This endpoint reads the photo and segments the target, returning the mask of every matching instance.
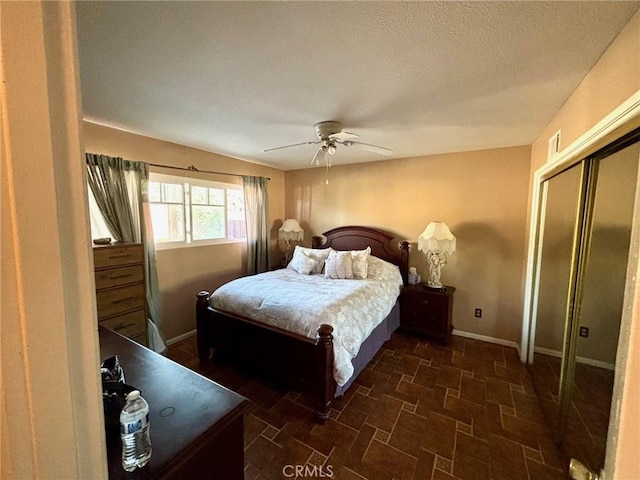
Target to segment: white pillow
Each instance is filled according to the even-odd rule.
[[[392,264],[372,255],[370,255],[368,263],[368,279],[396,283],[402,286],[402,277],[398,266]]]
[[[287,267],[292,269],[298,273],[304,275],[309,275],[317,265],[317,261],[301,252],[299,255],[295,255]]]
[[[369,258],[372,248],[368,247],[363,250],[351,250],[353,278],[360,279],[367,279],[368,263]]]
[[[351,252],[347,251],[331,251],[325,263],[325,278],[338,279],[349,279],[353,278],[352,259]]]
[[[330,253],[333,249],[329,247],[324,249],[315,249],[303,247],[296,245],[294,250],[292,262],[298,255],[305,255],[311,258],[317,262],[313,269],[311,273],[322,273],[325,262]]]

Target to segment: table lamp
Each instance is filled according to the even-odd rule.
[[[296,219],[286,219],[278,232],[279,239],[284,241],[286,245],[285,261],[284,266],[285,266],[289,263],[291,251],[291,242],[298,242],[303,240],[304,234],[304,230],[300,226]]]
[[[441,270],[446,264],[448,256],[455,252],[456,248],[456,239],[444,222],[431,222],[419,237],[418,248],[427,255],[430,270],[427,285],[432,288],[442,289],[443,286],[440,280],[441,274]]]

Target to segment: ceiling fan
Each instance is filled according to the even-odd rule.
[[[342,123],[336,121],[326,121],[317,123],[314,127],[319,141],[310,141],[262,150],[263,153],[304,145],[320,145],[311,162],[312,165],[324,165],[327,167],[331,167],[331,158],[336,152],[339,144],[346,147],[357,147],[375,153],[387,156],[393,153],[390,149],[352,140],[351,139],[360,137],[356,134],[343,131]]]

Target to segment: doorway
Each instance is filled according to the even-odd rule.
[[[541,179],[536,260],[536,270],[527,362],[542,408],[556,441],[568,464],[569,458],[576,458],[597,473],[604,468],[608,428],[629,253],[640,155],[640,128],[595,153]]]

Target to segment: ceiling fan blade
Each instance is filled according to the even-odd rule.
[[[277,147],[262,150],[262,153],[265,153],[278,150],[294,147],[298,146],[307,145],[317,144],[321,143],[320,141],[317,141],[313,142],[305,142],[294,144]]]
[[[387,156],[392,155],[393,151],[389,149],[382,147],[361,142],[352,141],[348,140],[348,141],[341,142],[345,147],[355,146],[364,150],[383,155]]]
[[[332,133],[329,137],[330,139],[341,140],[345,140],[353,138],[357,138],[360,136],[358,135],[353,133],[347,132],[341,132],[333,134]]]

